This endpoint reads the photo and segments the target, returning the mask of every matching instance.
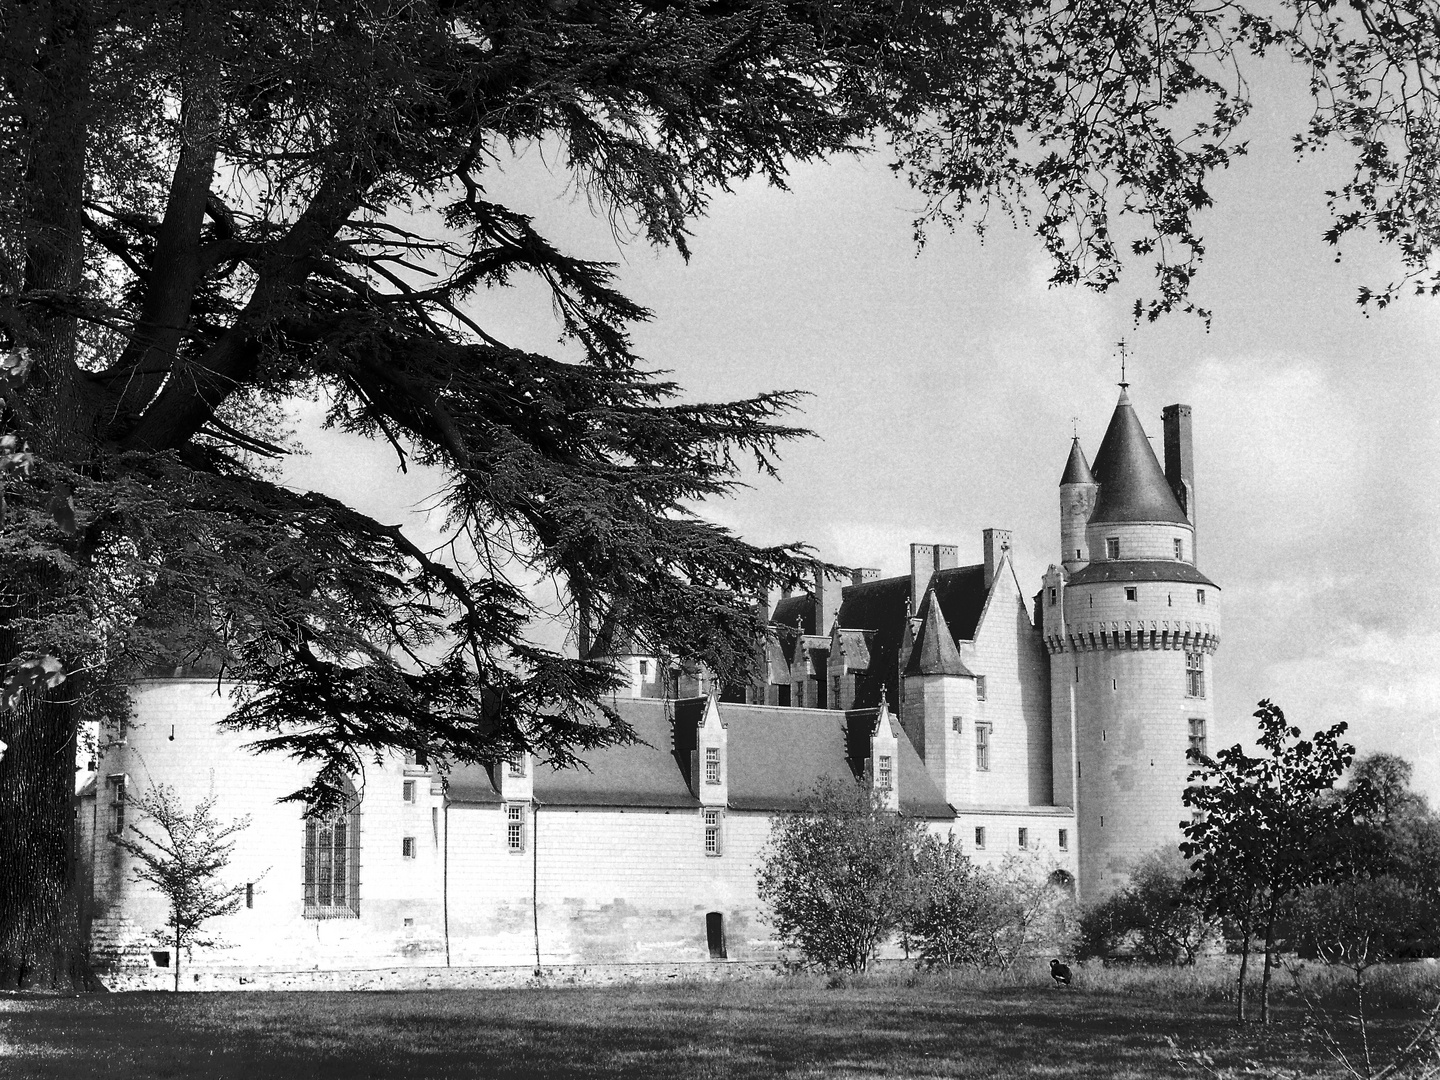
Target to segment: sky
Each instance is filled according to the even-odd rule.
[[[1306,120],[1303,96],[1286,74],[1261,71],[1247,155],[1210,186],[1217,204],[1199,222],[1208,250],[1193,297],[1214,313],[1211,326],[1185,314],[1134,326],[1130,304],[1148,283],[1143,265],[1104,295],[1047,285],[1048,265],[1034,237],[993,226],[983,243],[971,232],[934,232],[919,252],[911,232],[920,201],[888,168],[885,154],[795,168],[788,192],[748,183],[717,197],[693,231],[691,260],[616,238],[533,147],[493,180],[490,194],[526,212],[578,254],[617,262],[621,288],[656,314],[635,332],[639,353],[682,385],[689,400],[729,399],[778,388],[809,391],[797,420],[816,434],[785,450],[780,482],[764,478],[702,512],[757,543],[804,540],[833,562],[907,574],[910,542],[958,543],[962,563],[980,561],[983,528],[1011,528],[1018,574],[1030,593],[1059,553],[1058,484],[1074,427],[1092,460],[1119,393],[1118,340],[1128,340],[1130,395],[1160,454],[1160,409],[1177,401],[1194,407],[1198,566],[1222,588],[1223,636],[1212,668],[1219,741],[1250,741],[1256,702],[1270,697],[1306,732],[1344,720],[1360,753],[1397,752],[1415,765],[1415,787],[1440,806],[1440,450],[1439,299],[1409,298],[1368,318],[1354,301],[1360,284],[1381,285],[1399,273],[1398,257],[1367,238],[1349,243],[1340,262],[1319,237],[1327,224],[1323,192],[1343,175],[1342,155],[1296,163],[1288,139]],[[289,482],[338,494],[424,538],[439,526],[428,499],[439,478],[398,472],[388,451],[331,432],[303,431],[311,456],[290,463]],[[473,308],[493,333],[515,346],[555,353],[557,329],[543,293],[523,286],[484,294]]]

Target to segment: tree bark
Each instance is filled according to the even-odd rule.
[[[93,27],[85,0],[63,1],[36,8],[32,62],[21,66],[12,84],[28,150],[22,190],[24,256],[22,322],[10,328],[37,360],[39,391],[27,403],[37,409],[38,455],[71,464],[83,461],[91,437],[87,422],[93,398],[75,362],[76,322],[70,303],[81,281],[83,262],[82,227]],[[0,715],[0,739],[9,744],[0,763],[0,989],[82,986],[88,979],[73,880],[75,741],[79,725],[78,684],[72,680],[58,689],[26,694],[15,707]],[[10,569],[0,600],[0,657],[8,659],[19,651],[14,621],[34,613],[66,584],[60,570]]]
[[[1250,928],[1247,920],[1242,927],[1242,946],[1237,997],[1237,1021],[1242,1024],[1246,1022],[1245,1003],[1245,988],[1250,947]]]
[[[1269,985],[1272,968],[1272,959],[1274,939],[1274,931],[1276,919],[1276,904],[1272,902],[1267,913],[1267,917],[1265,933],[1265,945],[1261,1000],[1261,1025],[1270,1023],[1268,996]]]

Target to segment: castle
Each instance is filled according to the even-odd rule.
[[[1190,408],[1178,404],[1163,410],[1164,468],[1123,390],[1092,466],[1075,439],[1060,482],[1060,560],[1028,599],[1011,562],[1009,532],[985,529],[981,564],[961,566],[956,545],[911,544],[909,574],[886,579],[862,569],[846,584],[817,573],[811,590],[781,597],[771,611],[760,682],[720,689],[706,675],[631,652],[616,657],[629,688],[612,703],[641,741],[586,754],[587,769],[558,770],[527,755],[488,769],[397,757],[364,770],[347,813],[320,820],[277,798],[304,785],[303,768],[288,759],[246,753],[243,738],[217,729],[230,704],[211,676],[149,679],[134,688],[135,722],[104,750],[77,812],[82,914],[98,964],[160,970],[172,959],[150,936],[166,919],[162,899],[130,880],[130,857],[112,840],[134,817],[128,800],[151,783],[171,784],[188,805],[212,794],[222,820],[249,815],[226,876],[245,887],[243,908],[214,925],[229,947],[196,953],[195,972],[737,959],[772,957],[776,946],[755,891],[755,873],[774,815],[796,809],[824,778],[870,784],[884,804],[955,838],[977,863],[1018,860],[1089,902],[1120,886],[1137,858],[1180,837],[1188,748],[1206,744],[1219,624],[1219,589],[1197,569]]]

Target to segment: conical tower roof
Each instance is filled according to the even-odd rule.
[[[1072,484],[1092,484],[1096,482],[1077,437],[1073,439],[1068,461],[1060,482],[1061,486]]]
[[[918,675],[947,675],[972,676],[962,661],[933,589],[926,591],[919,613],[920,625],[904,672],[905,676]]]
[[[1166,522],[1189,525],[1188,519],[1178,504],[1126,392],[1122,389],[1116,408],[1093,465],[1093,475],[1100,485],[1098,500],[1090,518],[1091,523]]]

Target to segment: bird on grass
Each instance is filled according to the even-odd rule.
[[[1061,962],[1057,957],[1050,961],[1050,966],[1051,974],[1057,986],[1064,985],[1070,985],[1072,980],[1072,972],[1068,965]]]

